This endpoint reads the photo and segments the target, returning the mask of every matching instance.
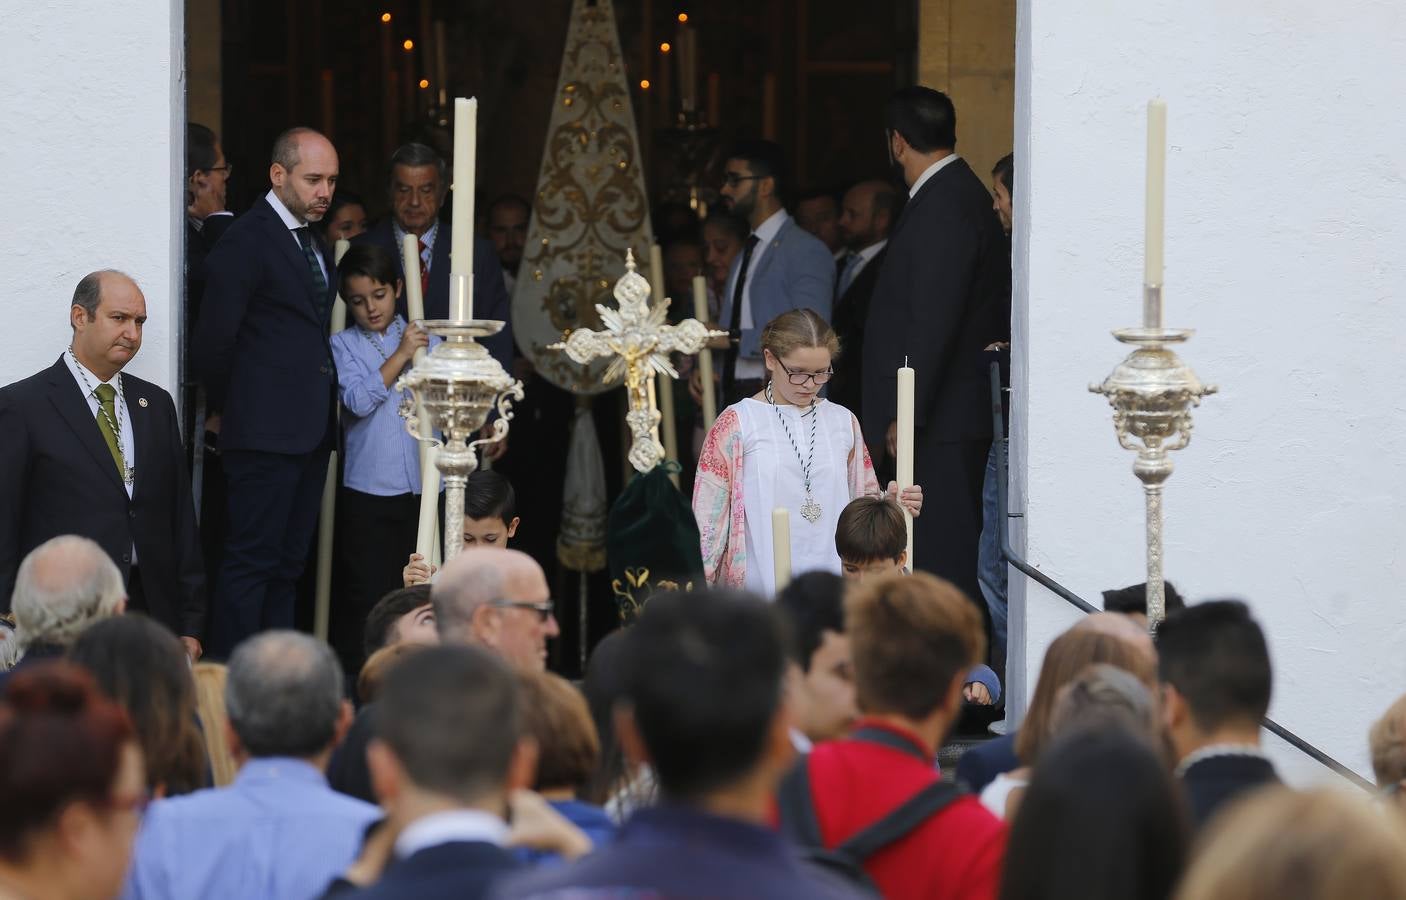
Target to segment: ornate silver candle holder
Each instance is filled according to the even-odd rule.
[[[1145,301],[1146,316],[1150,324],[1142,328],[1118,330],[1112,333],[1119,341],[1136,347],[1101,385],[1090,385],[1090,391],[1104,395],[1114,409],[1113,424],[1121,447],[1138,452],[1132,469],[1143,485],[1145,497],[1147,573],[1147,611],[1150,629],[1155,631],[1165,616],[1162,489],[1174,466],[1170,453],[1188,445],[1193,427],[1191,412],[1204,396],[1217,392],[1215,385],[1203,385],[1190,368],[1167,346],[1184,342],[1195,332],[1161,327],[1160,286],[1147,286]]]
[[[449,321],[436,320],[423,323],[428,332],[443,339],[421,362],[398,380],[395,389],[411,391],[399,409],[410,435],[421,441],[420,412],[427,418],[431,430],[444,436],[432,442],[439,448],[434,461],[442,475],[445,489],[444,561],[448,562],[458,554],[463,544],[464,496],[467,479],[478,467],[477,449],[505,439],[513,414],[511,401],[523,399],[524,389],[476,339],[499,333],[506,323],[492,320]],[[478,437],[491,410],[498,412],[487,437]]]

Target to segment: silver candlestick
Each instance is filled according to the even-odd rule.
[[[1144,285],[1144,327],[1112,332],[1119,341],[1136,347],[1101,385],[1090,385],[1090,391],[1106,396],[1114,410],[1113,423],[1121,447],[1138,452],[1132,469],[1144,487],[1145,498],[1147,574],[1147,613],[1150,630],[1155,631],[1165,616],[1162,489],[1174,466],[1170,453],[1188,445],[1193,427],[1191,412],[1204,396],[1217,392],[1215,385],[1203,385],[1192,371],[1167,345],[1185,342],[1194,332],[1190,330],[1167,329],[1162,326],[1161,285]]]
[[[464,498],[467,479],[478,467],[477,450],[505,439],[513,415],[512,401],[524,398],[523,388],[477,340],[501,332],[505,322],[489,320],[450,321],[434,320],[423,323],[428,332],[443,339],[422,361],[398,380],[395,388],[411,392],[399,408],[411,436],[421,440],[419,414],[427,417],[431,432],[440,432],[443,438],[432,442],[440,448],[434,458],[445,485],[444,559],[446,563],[457,555],[463,544]],[[491,410],[498,412],[487,437],[474,438],[481,432]]]

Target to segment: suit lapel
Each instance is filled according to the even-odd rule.
[[[50,399],[61,417],[69,426],[113,486],[125,495],[125,489],[110,451],[102,437],[93,414],[82,391],[62,356],[51,370],[50,381]]]
[[[261,219],[278,253],[291,267],[303,289],[304,296],[315,319],[322,321],[306,257],[303,255],[300,244],[265,197],[262,201],[262,207],[257,207],[261,214]],[[328,271],[332,271],[329,264]]]
[[[123,385],[127,411],[127,420],[131,424],[134,462],[141,462],[135,468],[134,499],[139,496],[145,482],[144,473],[153,470],[153,458],[156,436],[153,432],[154,423],[145,385],[134,378],[123,376]]]
[[[766,252],[762,253],[761,258],[754,263],[751,271],[748,276],[748,283],[754,285],[758,279],[768,270],[780,252],[780,248],[792,228],[797,227],[792,219],[788,219],[783,224],[776,235],[766,246]]]

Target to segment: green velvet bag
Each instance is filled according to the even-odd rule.
[[[621,618],[628,621],[642,608],[652,591],[702,589],[704,582],[699,531],[690,505],[669,479],[670,470],[678,471],[678,464],[670,462],[657,466],[647,473],[634,476],[608,512],[607,557],[614,590],[621,607]]]

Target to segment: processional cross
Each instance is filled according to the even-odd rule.
[[[623,377],[627,388],[629,409],[626,418],[633,440],[627,459],[638,472],[647,473],[665,458],[665,453],[656,433],[661,417],[648,390],[656,372],[675,379],[680,377],[668,359],[671,352],[698,353],[711,338],[725,336],[725,332],[711,330],[703,323],[691,317],[674,326],[666,323],[669,300],[663,297],[651,307],[648,301],[651,291],[648,281],[638,273],[632,250],[627,250],[626,273],[616,284],[613,293],[618,303],[618,311],[597,303],[596,309],[606,330],[575,329],[561,342],[550,345],[548,349],[564,350],[570,359],[584,365],[597,358],[614,357],[603,378],[609,384]]]

